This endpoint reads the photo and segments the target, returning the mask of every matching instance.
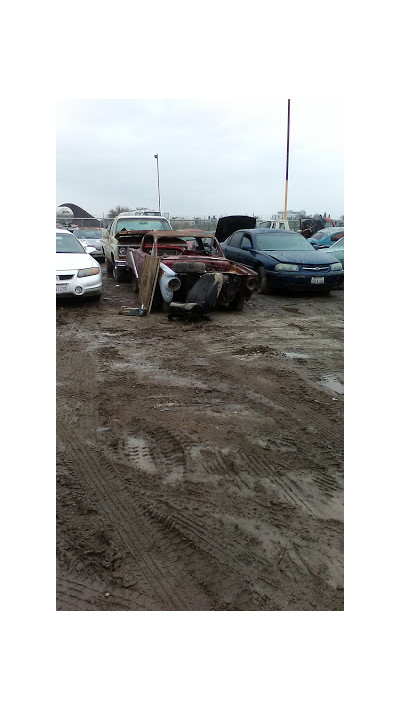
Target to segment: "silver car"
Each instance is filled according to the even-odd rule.
[[[102,281],[101,268],[98,262],[89,253],[93,248],[88,247],[88,252],[81,244],[74,235],[66,230],[59,230],[56,230],[56,296],[63,297],[93,297],[97,299],[101,298],[102,288]]]
[[[95,228],[97,227],[90,228],[78,228],[74,230],[74,235],[85,248],[89,247],[93,247],[95,248],[93,252],[91,252],[94,257],[100,257],[104,258],[104,255],[101,238],[102,236],[102,232],[101,228]]]

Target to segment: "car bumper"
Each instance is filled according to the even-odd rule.
[[[85,277],[78,277],[74,275],[69,279],[56,281],[56,297],[75,297],[79,298],[94,295],[102,294],[102,283],[101,274],[96,275]],[[62,273],[58,273],[59,277],[64,275]]]
[[[327,272],[320,274],[305,274],[296,272],[290,273],[280,273],[267,271],[267,278],[268,284],[271,288],[278,289],[305,290],[310,291],[321,291],[338,287],[342,285],[344,281],[344,271],[332,272]],[[323,279],[323,282],[314,282],[310,280],[315,279]]]

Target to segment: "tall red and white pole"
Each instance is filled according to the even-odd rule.
[[[288,178],[289,156],[289,146],[290,124],[290,99],[288,99],[288,108],[287,131],[287,145],[286,168],[286,175],[285,194],[284,217],[285,221],[287,217],[287,207],[288,185]]]

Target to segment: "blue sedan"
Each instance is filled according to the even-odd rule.
[[[344,273],[340,261],[331,254],[327,254],[324,250],[316,250],[301,234],[286,230],[257,228],[236,231],[221,243],[221,248],[227,258],[250,267],[258,273],[258,293],[267,294],[279,289],[318,291],[328,293],[331,289],[343,285]]]

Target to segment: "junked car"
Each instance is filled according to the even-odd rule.
[[[143,273],[145,261],[151,257],[160,259],[157,282],[153,302],[157,307],[173,302],[185,302],[187,295],[198,279],[208,272],[222,274],[222,285],[218,295],[218,304],[223,304],[232,309],[242,310],[245,304],[257,287],[257,274],[250,268],[234,263],[225,257],[215,236],[201,237],[194,231],[192,235],[186,233],[184,237],[179,231],[153,231],[146,234],[143,238],[139,248],[127,247],[126,266],[131,274],[134,291],[137,291]]]
[[[102,289],[102,282],[101,269],[98,263],[86,250],[74,235],[66,230],[58,229],[56,232],[56,297],[90,297],[98,299],[101,297]]]
[[[316,250],[301,234],[287,230],[265,229],[258,228],[247,230],[239,230],[233,233],[221,246],[226,258],[245,265],[256,271],[258,275],[258,293],[267,294],[279,289],[303,290],[327,292],[343,283],[344,276],[341,262],[331,254],[327,254],[322,250]]]
[[[90,228],[81,227],[74,230],[74,235],[81,243],[85,248],[89,247],[94,247],[94,251],[91,252],[92,256],[96,258],[104,258],[102,243],[102,232],[101,228],[92,227]]]

